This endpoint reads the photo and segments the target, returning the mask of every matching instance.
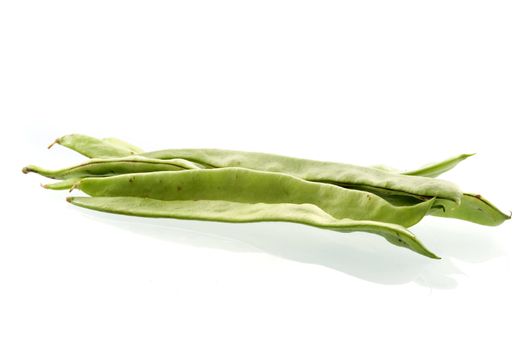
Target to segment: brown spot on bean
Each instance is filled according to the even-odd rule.
[[[181,186],[177,186],[177,191],[181,191],[182,189],[182,187]]]

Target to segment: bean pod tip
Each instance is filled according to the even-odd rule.
[[[55,139],[52,143],[47,146],[47,149],[51,149],[55,144],[59,143],[59,139],[57,139],[59,138]]]

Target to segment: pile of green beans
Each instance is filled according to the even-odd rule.
[[[79,190],[90,196],[75,196],[66,198],[71,204],[99,211],[128,215],[240,223],[270,221],[288,221],[343,232],[363,231],[381,235],[390,242],[431,258],[440,258],[424,246],[408,229],[428,215],[460,219],[483,225],[496,226],[511,218],[478,194],[463,193],[454,183],[436,178],[473,154],[464,154],[412,171],[402,172],[381,166],[368,167],[295,158],[272,154],[213,149],[175,149],[146,152],[135,146],[115,138],[99,139],[81,134],[72,134],[58,138],[49,147],[58,144],[71,149],[89,158],[86,162],[58,170],[50,170],[31,165],[22,168],[24,173],[33,172],[59,181],[42,186],[54,190]]]

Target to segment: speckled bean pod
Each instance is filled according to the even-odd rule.
[[[97,210],[133,215],[156,217],[166,217],[234,222],[275,221],[289,221],[347,232],[354,231],[365,231],[380,234],[392,243],[406,247],[426,256],[436,258],[437,256],[428,250],[405,228],[413,225],[422,219],[433,204],[433,199],[415,205],[405,206],[394,206],[376,195],[361,191],[343,189],[334,185],[310,182],[285,174],[258,171],[232,167],[233,168],[182,171],[169,171],[121,175],[103,178],[84,178],[75,187],[93,197],[73,197],[68,200],[74,204]]]

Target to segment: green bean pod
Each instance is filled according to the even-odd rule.
[[[422,245],[415,236],[399,223],[409,226],[419,221],[425,214],[432,204],[433,200],[406,208],[394,207],[374,195],[358,191],[346,190],[331,185],[311,183],[283,174],[254,171],[246,169],[229,168],[227,169],[193,170],[182,172],[163,172],[121,175],[107,178],[85,178],[80,181],[77,188],[94,197],[70,197],[67,201],[79,206],[96,210],[128,215],[231,222],[288,221],[344,232],[361,231],[379,234],[395,245],[405,247],[425,256],[433,258],[439,258]],[[331,212],[337,215],[332,217]]]
[[[476,154],[473,153],[469,154],[461,154],[457,156],[435,163],[410,171],[400,172],[404,175],[408,175],[428,177],[434,178],[452,169],[461,162],[466,159]]]
[[[405,175],[413,175],[418,176],[429,177],[433,178],[438,176],[452,169],[461,162],[466,159],[474,155],[474,153],[470,154],[461,154],[451,158],[424,166],[417,169],[406,171],[401,171],[395,168],[389,166],[383,165],[375,165],[370,167],[376,169],[383,171],[393,173],[399,173]]]
[[[54,190],[70,190],[82,179],[80,178],[76,178],[72,177],[65,180],[60,181],[41,185],[43,188]]]
[[[127,150],[133,154],[137,154],[144,153],[144,150],[143,150],[139,147],[131,144],[123,140],[116,138],[110,137],[108,138],[104,138],[100,140],[103,142],[108,143],[116,147],[122,148]]]
[[[71,149],[87,157],[92,158],[124,157],[136,154],[141,153],[141,149],[126,142],[115,138],[99,139],[90,136],[79,134],[69,134],[56,139],[48,148],[51,148],[55,143]]]
[[[430,215],[441,217],[451,218],[463,220],[487,226],[496,226],[511,218],[511,212],[509,215],[503,212],[485,198],[478,194],[463,193],[460,206],[451,206],[448,201],[437,200],[435,203],[435,207],[430,211]]]
[[[460,219],[483,225],[497,226],[512,217],[503,212],[486,199],[474,194],[461,194],[460,205],[454,204],[440,197],[435,202],[434,208],[429,214],[436,216]],[[56,142],[91,157],[119,157],[126,152],[133,153],[139,153],[143,151],[139,148],[119,139],[112,138],[98,139],[85,135],[73,134],[60,137]],[[234,158],[223,160],[232,164],[247,165],[245,156],[268,159],[269,156],[279,162],[278,166],[286,170],[282,163],[286,163],[292,158],[258,153],[217,150],[186,150],[169,150],[145,153],[146,157],[165,158],[169,159],[175,153],[193,157],[197,154],[197,159],[203,164],[196,163],[192,166],[180,168],[187,169],[202,167],[215,167],[228,164],[217,164],[218,152]],[[360,184],[355,182],[338,182],[332,181],[323,181],[343,187],[366,191],[376,194],[396,205],[411,205],[429,199],[429,196],[412,193],[406,193],[397,189],[376,186],[365,183]],[[395,169],[382,166],[371,167],[381,171],[406,175],[428,177],[436,177],[453,168],[461,162],[475,154],[460,154],[460,155],[410,171],[401,172]],[[110,169],[106,173],[99,171],[82,173],[83,170],[93,165],[89,165],[56,171],[51,171],[35,167],[28,167],[24,170],[38,172],[43,175],[48,174],[60,179],[66,177],[71,179],[81,172],[80,177],[91,176],[106,176],[114,174]],[[117,174],[143,171],[174,170],[174,168],[161,166],[149,166],[142,169],[136,166],[131,167],[127,170],[121,166],[117,167]],[[66,181],[57,183],[44,185],[45,188],[54,189],[67,189],[74,181]],[[207,164],[205,158],[212,156],[213,164]],[[303,161],[300,159],[291,159],[295,161]],[[342,166],[350,166],[343,164],[338,164]]]
[[[459,205],[462,193],[455,185],[448,181],[422,177],[390,173],[376,169],[347,164],[310,160],[263,153],[237,151],[213,149],[173,149],[154,152],[148,152],[140,155],[150,158],[163,159],[181,158],[213,168],[241,167],[256,170],[285,173],[310,181],[316,182],[331,183],[350,188],[360,188],[364,187],[393,192],[403,195],[414,196],[421,198],[429,198],[433,197],[453,201]]]
[[[94,197],[121,197],[125,196],[149,198],[161,200],[224,200],[245,203],[289,203],[300,204],[307,203],[315,205],[337,219],[346,218],[357,220],[369,220],[387,222],[409,227],[420,221],[433,206],[433,199],[413,205],[396,206],[373,194],[361,191],[343,189],[337,186],[306,181],[286,174],[258,171],[242,168],[223,168],[180,171],[168,171],[130,174],[108,177],[82,179],[75,187]]]
[[[388,223],[371,221],[361,221],[349,219],[336,219],[314,205],[310,204],[300,204],[282,203],[278,204],[258,203],[251,204],[216,200],[158,200],[149,198],[129,197],[68,197],[67,200],[72,204],[89,209],[118,214],[158,218],[169,218],[237,223],[263,222],[267,221],[280,222],[278,221],[298,223],[343,232],[363,231],[380,235],[392,244],[410,249],[424,256],[436,259],[441,258],[426,248],[412,233],[402,226]]]
[[[509,215],[503,212],[485,198],[478,194],[463,193],[460,205],[451,205],[449,201],[445,201],[441,199],[435,200],[435,208],[428,213],[434,216],[458,219],[467,221],[478,224],[489,226],[496,226],[511,218],[511,214]],[[411,171],[402,173],[408,175],[431,176],[437,176],[451,169],[463,160],[475,154],[461,154],[461,155]],[[405,196],[391,196],[385,193],[377,193],[390,202],[400,204],[415,204],[415,198]],[[389,168],[390,172],[400,172],[394,169]],[[386,167],[381,168],[388,169]]]
[[[71,167],[55,170],[46,169],[33,165],[26,166],[21,170],[25,173],[34,172],[52,179],[61,179],[80,178],[94,176],[110,176],[120,174],[149,172],[160,171],[187,170],[185,169],[200,169],[199,165],[183,159],[174,159],[168,160],[152,159],[139,156],[130,156],[128,157],[118,158],[92,159],[86,162]]]

